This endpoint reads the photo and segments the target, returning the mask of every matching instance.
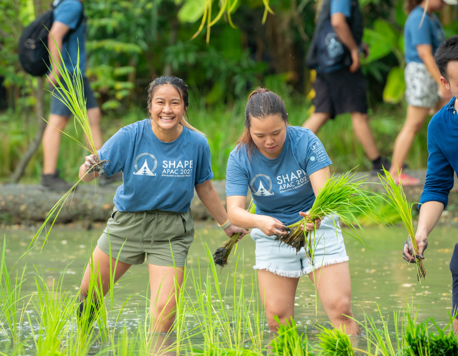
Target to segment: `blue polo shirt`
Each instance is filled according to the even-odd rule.
[[[428,132],[427,141],[429,156],[428,155],[427,172],[425,186],[420,201],[420,205],[429,201],[437,201],[443,203],[445,208],[448,203],[448,195],[454,184],[454,172],[458,172],[458,117],[457,112],[454,106],[456,100],[454,96],[450,102],[434,115],[428,127]]]

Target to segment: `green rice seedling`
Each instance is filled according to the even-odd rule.
[[[274,318],[279,325],[277,332],[277,336],[270,342],[271,353],[276,356],[313,356],[313,349],[307,339],[306,331],[299,336],[296,323],[291,316],[291,321],[286,320],[286,324],[281,324],[279,319],[276,315]]]
[[[69,320],[75,313],[77,296],[72,296],[63,290],[63,277],[65,274],[65,269],[59,279],[53,279],[51,286],[48,287],[48,283],[41,277],[37,274],[35,277],[35,282],[37,294],[36,301],[34,305],[39,314],[39,321],[37,320],[39,328],[36,336],[31,323],[31,330],[34,335],[33,339],[36,347],[37,354],[54,353],[58,353],[62,342],[64,338],[64,333],[65,327]]]
[[[354,320],[365,330],[367,343],[367,353],[372,356],[372,347],[375,347],[374,355],[391,356],[404,356],[404,349],[402,341],[403,339],[403,325],[401,321],[402,319],[399,313],[393,311],[394,332],[395,344],[393,341],[393,336],[389,330],[389,320],[383,316],[380,308],[377,304],[378,313],[380,320],[376,321],[373,317],[364,312],[364,324],[352,318]],[[354,350],[364,352],[363,350],[356,349]],[[380,323],[382,325],[376,325]]]
[[[350,228],[350,232],[346,232],[365,246],[364,242],[357,232],[357,228],[363,230],[357,219],[357,215],[368,216],[378,215],[375,202],[377,195],[363,188],[365,182],[364,177],[360,178],[355,178],[355,174],[350,171],[339,176],[333,175],[325,181],[324,185],[320,190],[310,211],[308,219],[303,219],[293,225],[294,229],[287,235],[276,237],[275,240],[295,248],[298,253],[301,248],[305,247],[307,255],[314,266],[314,250],[317,243],[316,230],[312,233],[306,233],[302,226],[306,223],[329,216],[335,215],[346,225]],[[337,221],[334,222],[337,230]]]
[[[107,161],[100,161],[92,136],[92,133],[86,107],[86,100],[84,94],[84,83],[82,74],[79,65],[79,52],[78,50],[77,62],[72,73],[66,67],[61,53],[54,38],[53,39],[59,54],[60,61],[53,57],[48,49],[51,64],[50,71],[56,82],[51,81],[54,88],[53,95],[64,104],[70,110],[74,117],[74,123],[75,129],[81,128],[87,140],[89,147],[81,142],[74,136],[62,131],[63,134],[69,137],[81,147],[87,150],[94,155],[97,162],[85,175],[96,171],[101,173]],[[51,226],[47,232],[42,248],[43,247],[61,210],[72,192],[81,181],[82,177],[72,188],[68,190],[56,204],[51,209],[47,215],[45,220],[32,240],[29,247],[33,245],[46,227],[48,223],[52,220]]]
[[[404,338],[404,342],[406,346],[406,354],[409,356],[428,356],[434,354],[430,353],[429,346],[428,321],[417,323],[417,318],[418,314],[415,314],[415,317],[413,318],[408,310],[406,314],[407,318],[407,321]]]
[[[18,271],[13,276],[13,267],[9,272],[6,263],[6,235],[4,237],[0,267],[0,329],[4,335],[7,335],[14,344],[20,341],[20,337],[19,332],[23,323],[27,307],[32,297],[22,295],[22,287],[25,281],[26,263],[23,268],[22,272]]]
[[[321,349],[320,354],[326,356],[355,356],[354,352],[349,336],[345,332],[345,328],[344,330],[338,329],[327,329],[321,326],[322,331],[319,335],[318,338],[320,341],[318,345]]]
[[[416,256],[420,256],[418,247],[416,243],[415,235],[412,216],[413,203],[409,204],[403,189],[402,182],[397,184],[389,173],[389,172],[384,169],[384,175],[379,174],[379,178],[385,190],[384,197],[387,202],[396,209],[408,233],[408,237],[411,241],[412,247]],[[416,257],[417,273],[418,280],[426,277],[426,271],[422,260]]]
[[[458,339],[453,330],[453,323],[454,319],[449,313],[450,321],[442,330],[437,324],[432,317],[429,320],[434,326],[436,330],[437,334],[431,333],[429,335],[430,354],[439,356],[458,355]]]
[[[228,240],[223,244],[223,246],[218,248],[213,255],[213,259],[216,265],[218,265],[222,267],[226,266],[228,262],[228,258],[233,248],[237,243],[239,239],[240,233],[236,233]],[[252,199],[247,210],[250,213],[255,214],[256,207]]]

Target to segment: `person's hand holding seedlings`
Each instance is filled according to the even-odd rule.
[[[424,255],[424,251],[425,251],[428,245],[428,243],[427,236],[417,233],[415,237],[419,252],[420,255],[416,255],[417,259],[425,259]],[[405,241],[403,249],[403,259],[411,263],[415,263],[415,253],[412,246],[410,239],[409,239]]]
[[[310,218],[309,213],[309,212],[303,213],[305,212],[300,212],[299,215],[303,217],[307,222],[304,227],[305,227],[305,231],[308,232],[314,231],[315,228],[318,229],[320,228],[322,219],[316,219],[312,221]]]
[[[269,216],[263,215],[256,215],[256,225],[265,235],[270,236],[274,235],[279,236],[287,235],[289,233],[283,223],[279,220],[275,218]]]
[[[231,237],[235,234],[238,233],[240,233],[238,240],[239,241],[246,235],[250,233],[250,231],[243,228],[238,227],[231,224],[225,229],[224,230],[225,234],[229,237]]]

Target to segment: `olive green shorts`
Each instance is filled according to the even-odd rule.
[[[184,267],[189,248],[194,238],[194,227],[190,209],[184,213],[168,212],[155,210],[140,212],[119,212],[115,207],[104,231],[97,243],[99,248],[105,253],[109,255],[111,246],[111,256],[126,264],[142,264],[145,258],[150,265]]]

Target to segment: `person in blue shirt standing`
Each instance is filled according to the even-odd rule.
[[[84,14],[82,0],[55,0],[53,4],[54,8],[53,14],[54,21],[49,33],[48,44],[50,53],[55,62],[59,65],[60,61],[59,50],[62,55],[65,67],[72,73],[78,62],[78,52],[79,54],[79,67],[84,77],[84,93],[86,97],[87,114],[90,122],[93,140],[96,148],[101,148],[103,142],[100,127],[101,113],[85,73],[87,60],[85,43],[86,37],[86,21]],[[64,103],[53,95],[51,101],[51,108],[47,126],[44,133],[42,142],[43,148],[44,165],[41,186],[50,190],[66,191],[73,186],[60,177],[57,168],[57,163],[60,146],[61,134],[69,120],[71,112]],[[48,81],[57,83],[51,72]],[[111,182],[104,179],[102,184]],[[115,178],[120,179],[119,175]]]
[[[362,41],[363,33],[363,17],[357,0],[324,0],[319,13],[315,31],[307,56],[307,67],[316,70],[317,74],[314,84],[315,96],[313,100],[315,111],[302,125],[317,134],[319,130],[329,119],[333,119],[339,114],[350,113],[355,134],[363,147],[367,157],[372,161],[372,174],[381,173],[382,167],[389,169],[391,164],[386,158],[381,156],[376,144],[369,125],[365,78],[360,68],[360,54],[362,50],[367,57],[369,49]]]
[[[432,119],[428,127],[428,134],[427,141],[429,155],[425,186],[420,201],[420,214],[415,238],[421,255],[416,257],[424,260],[424,252],[428,245],[428,237],[435,226],[448,203],[448,195],[454,184],[454,174],[458,174],[458,103],[457,99],[458,91],[458,35],[445,41],[437,50],[435,59],[440,75],[441,82],[444,88],[449,91],[453,97]],[[450,269],[452,274],[453,284],[452,290],[453,316],[458,312],[458,244],[456,244],[450,263]],[[403,259],[415,263],[415,254],[409,240],[404,243],[403,254]],[[454,319],[454,325],[455,333],[458,333],[458,319]]]
[[[100,273],[104,294],[108,292],[110,281],[110,258],[112,269],[116,266],[115,282],[134,264],[142,264],[146,256],[150,278],[151,299],[150,312],[152,319],[153,331],[167,332],[173,324],[176,303],[175,288],[183,283],[183,269],[189,248],[194,239],[194,230],[190,207],[195,189],[201,201],[228,236],[241,231],[241,237],[248,232],[229,223],[228,216],[211,182],[213,175],[210,158],[210,150],[205,136],[189,125],[185,118],[189,103],[187,86],[181,79],[174,77],[159,77],[151,83],[148,90],[148,106],[150,118],[124,127],[108,140],[98,152],[100,159],[107,161],[103,173],[109,176],[123,171],[124,183],[118,188],[114,199],[115,207],[104,231],[93,253],[92,263],[87,266],[81,286],[82,299],[88,294],[90,275]],[[87,173],[94,165],[96,158],[92,155],[86,157],[85,163],[80,167],[79,176],[87,183],[100,176],[98,172]],[[83,301],[80,306],[80,311],[87,307]],[[113,257],[119,254],[118,261]]]
[[[236,147],[231,153],[227,164],[226,189],[228,213],[231,223],[248,228],[253,228],[251,235],[256,244],[256,266],[261,299],[266,310],[268,324],[271,331],[277,331],[276,315],[282,323],[294,316],[295,295],[300,276],[306,275],[315,283],[320,299],[331,322],[337,328],[344,326],[348,334],[359,334],[358,324],[352,319],[351,298],[351,284],[347,253],[339,226],[334,226],[333,221],[338,221],[336,217],[327,216],[314,222],[317,228],[314,265],[307,256],[303,247],[298,253],[294,248],[276,242],[274,237],[287,234],[285,227],[294,223],[307,216],[306,212],[310,210],[319,191],[330,174],[329,167],[331,162],[321,142],[309,129],[288,126],[288,116],[283,102],[279,96],[269,90],[260,88],[254,91],[249,97],[245,112],[245,130]],[[251,214],[245,210],[246,197],[249,189],[256,206],[256,214]],[[309,231],[314,231],[313,223],[308,223],[305,228]]]
[[[402,129],[395,141],[391,168],[390,173],[396,182],[402,181],[403,186],[411,186],[420,184],[419,180],[403,172],[399,175],[416,134],[421,128],[431,109],[440,108],[450,99],[450,93],[440,83],[440,74],[434,60],[434,55],[437,49],[445,39],[445,35],[442,26],[434,12],[442,9],[446,3],[458,4],[458,0],[407,0],[407,9],[409,13],[404,29],[405,53],[406,64],[405,75],[406,90],[405,95],[408,106],[406,120]]]

